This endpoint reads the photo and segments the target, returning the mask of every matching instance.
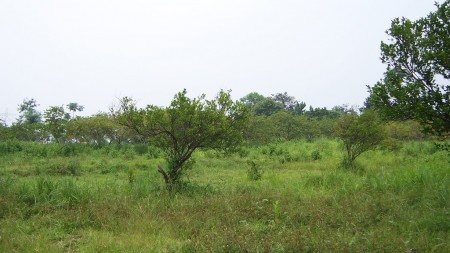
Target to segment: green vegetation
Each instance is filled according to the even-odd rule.
[[[349,114],[345,115],[338,120],[337,125],[336,134],[343,142],[347,153],[342,163],[343,167],[348,168],[354,167],[354,160],[363,153],[371,149],[373,149],[385,139],[384,128],[376,113],[370,110],[366,110],[362,115]]]
[[[373,87],[369,87],[370,96],[367,101],[367,105],[380,111],[386,118],[395,120],[404,119],[415,119],[423,125],[426,131],[441,135],[448,136],[450,132],[450,87],[448,81],[450,77],[450,1],[446,0],[441,4],[436,3],[437,10],[424,17],[414,21],[405,18],[392,20],[391,28],[386,32],[389,36],[389,43],[381,43],[381,59],[388,67],[383,80],[379,81]]]
[[[203,148],[218,150],[227,152],[235,150],[241,143],[243,139],[242,133],[248,120],[248,111],[246,106],[238,102],[232,102],[229,92],[221,91],[214,100],[206,100],[204,95],[196,99],[191,99],[186,96],[187,91],[185,90],[175,96],[169,107],[165,108],[150,105],[143,109],[137,109],[134,103],[128,98],[122,99],[120,108],[114,115],[115,119],[122,125],[127,127],[138,136],[142,136],[143,140],[152,143],[164,152],[167,165],[167,170],[158,164],[158,170],[162,175],[169,191],[178,185],[185,170],[191,169],[194,162],[192,156],[196,150]]]
[[[154,147],[140,144],[128,145],[111,145],[102,147],[80,144],[38,144],[27,142],[9,141],[0,143],[0,252],[258,252],[402,252],[409,248],[416,248],[423,252],[449,252],[450,204],[450,186],[448,156],[429,141],[401,141],[401,146],[394,152],[384,147],[366,152],[357,159],[362,170],[352,171],[338,169],[337,165],[345,151],[342,143],[324,138],[312,141],[305,140],[274,142],[266,145],[246,146],[236,154],[225,154],[203,149],[193,154],[196,163],[177,192],[168,193],[157,171],[157,164],[164,163],[163,153]]]
[[[308,107],[285,92],[274,94],[269,97],[253,92],[233,102],[230,93],[222,91],[212,100],[207,100],[204,95],[194,99],[188,98],[186,90],[178,93],[168,107],[149,106],[138,109],[131,98],[124,98],[116,110],[87,117],[74,116],[85,107],[73,102],[65,106],[51,106],[42,113],[37,110],[37,100],[25,99],[19,107],[19,119],[10,126],[0,120],[0,252],[404,252],[409,249],[416,249],[420,252],[450,252],[450,227],[449,102],[449,85],[438,85],[436,76],[449,80],[448,31],[449,1],[444,1],[435,12],[415,22],[404,19],[394,20],[388,34],[391,38],[391,44],[382,43],[382,61],[389,66],[384,79],[372,87],[364,111],[355,106],[341,105],[331,109]],[[394,122],[383,122],[378,117],[378,113],[386,119]]]
[[[448,153],[443,149],[449,145],[445,140],[437,145],[435,136],[424,135],[417,121],[381,122],[374,111],[369,110],[359,113],[357,107],[337,106],[332,109],[310,107],[304,111],[306,105],[285,92],[266,97],[253,92],[235,103],[228,92],[221,92],[211,101],[202,96],[190,100],[184,91],[177,94],[169,107],[148,106],[139,110],[130,98],[123,99],[120,108],[88,117],[74,116],[84,108],[76,103],[66,105],[72,116],[64,110],[65,106],[52,106],[43,112],[43,123],[35,99],[27,100],[19,108],[21,116],[11,127],[0,123],[0,252],[334,252],[401,252],[409,248],[416,248],[423,252],[449,252],[449,212],[450,194]]]

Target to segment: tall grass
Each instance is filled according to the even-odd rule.
[[[450,188],[448,155],[427,142],[406,142],[395,152],[382,149],[369,152],[358,158],[361,170],[353,171],[341,169],[337,166],[342,155],[342,148],[338,142],[330,140],[317,140],[313,142],[300,141],[282,142],[261,146],[247,147],[237,154],[226,155],[206,150],[194,154],[196,163],[193,169],[188,171],[179,189],[174,193],[167,193],[162,179],[156,169],[158,164],[164,164],[156,150],[142,146],[107,147],[86,152],[77,146],[73,154],[30,155],[24,148],[4,153],[0,160],[0,252],[248,252],[403,252],[409,248],[416,248],[423,252],[450,252],[449,220]],[[249,161],[253,161],[258,170],[265,171],[258,180],[249,180]]]

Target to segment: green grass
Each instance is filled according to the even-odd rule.
[[[164,162],[154,149],[150,155],[141,145],[135,149],[115,147],[94,150],[71,146],[72,151],[56,152],[57,147],[42,148],[34,145],[3,154],[0,158],[0,252],[402,252],[410,248],[416,248],[423,252],[450,252],[449,237],[450,219],[450,167],[448,155],[427,142],[405,142],[399,150],[393,152],[383,149],[367,152],[357,159],[357,170],[350,171],[338,168],[338,164],[344,153],[338,141],[317,140],[313,142],[284,142],[248,148],[238,154],[226,155],[206,150],[195,153],[196,164],[193,169],[186,172],[184,184],[176,194],[168,194],[156,167]],[[247,174],[250,166],[248,161],[253,161],[263,172],[261,179],[252,181]],[[42,156],[43,150],[54,150]]]

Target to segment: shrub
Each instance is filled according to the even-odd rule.
[[[149,145],[143,144],[135,144],[134,146],[134,150],[136,154],[140,155],[144,155],[145,154],[149,151],[148,146]]]
[[[131,160],[135,158],[136,152],[135,153],[134,149],[125,149],[127,150],[123,151],[123,156],[125,160]]]
[[[244,158],[248,156],[250,152],[248,149],[242,148],[241,148],[238,153],[241,158]]]
[[[150,146],[152,145],[148,146],[147,156],[148,158],[152,158],[157,159],[155,158],[160,158],[162,153],[161,149],[154,146]]]
[[[12,153],[19,152],[23,150],[22,144],[18,141],[9,140],[5,142],[0,142],[0,154]]]
[[[71,156],[75,155],[75,144],[66,144],[61,147],[60,148],[57,152],[58,155],[66,156]]]
[[[35,167],[37,174],[46,173],[44,174],[57,175],[69,175],[76,176],[81,174],[81,165],[79,160],[77,159],[72,159],[70,160],[64,160],[62,161],[60,160],[49,162],[48,161],[43,164],[39,164]]]
[[[257,164],[253,161],[249,160],[248,162],[247,160],[248,165],[250,166],[247,171],[247,176],[249,180],[256,181],[261,179],[262,177],[263,171],[258,164]]]
[[[381,121],[376,113],[370,110],[366,110],[362,115],[348,114],[341,117],[337,123],[336,134],[344,143],[347,152],[345,160],[341,161],[344,163],[353,163],[354,160],[363,153],[374,148],[384,140],[385,136],[384,128]]]
[[[314,161],[320,160],[322,157],[322,156],[319,150],[314,150],[311,154],[311,159]]]

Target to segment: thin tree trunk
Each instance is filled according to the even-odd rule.
[[[166,185],[169,185],[171,183],[169,177],[162,167],[159,164],[158,166],[158,172],[161,173],[164,178]]]

